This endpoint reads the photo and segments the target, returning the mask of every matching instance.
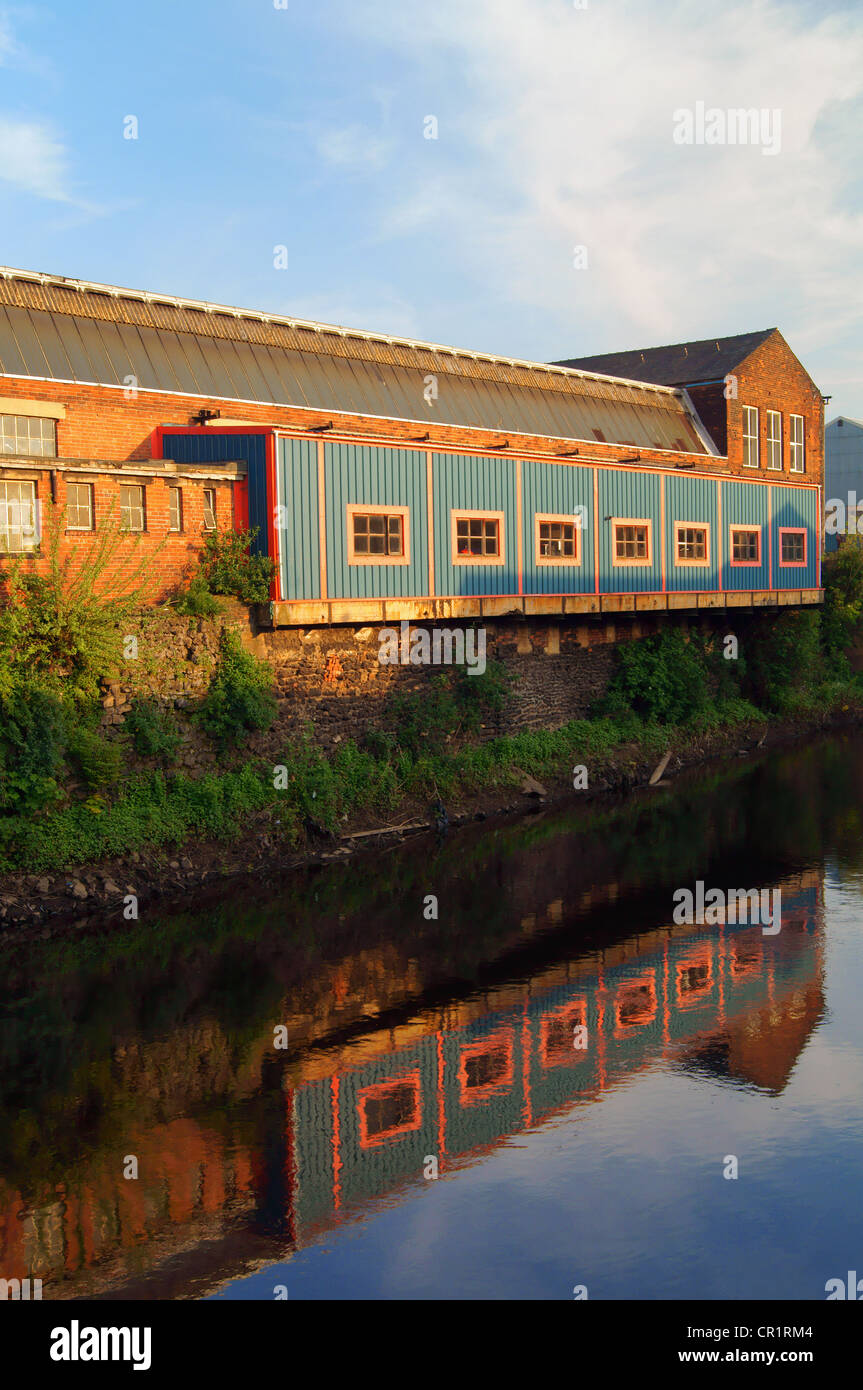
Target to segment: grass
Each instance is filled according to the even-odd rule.
[[[573,766],[584,763],[593,779],[618,752],[655,757],[708,731],[766,722],[768,716],[743,700],[733,699],[712,707],[685,726],[664,726],[632,716],[574,720],[557,729],[520,732],[442,752],[411,752],[392,744],[382,757],[349,741],[329,757],[307,737],[286,749],[280,764],[250,763],[243,768],[193,779],[179,772],[143,772],[129,780],[112,802],[97,798],[39,815],[0,817],[0,871],[54,872],[147,849],[170,850],[199,838],[231,843],[262,832],[288,845],[300,843],[307,831],[335,833],[354,815],[365,812],[389,818],[411,802],[451,799],[491,789],[519,785],[524,775],[570,779]],[[855,697],[839,683],[828,692],[834,708]],[[817,706],[810,700],[800,714],[812,714]],[[816,709],[826,709],[823,697]]]

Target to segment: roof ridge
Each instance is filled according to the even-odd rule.
[[[459,359],[543,373],[551,377],[581,377],[679,397],[679,388],[658,383],[648,383],[635,379],[527,359],[519,359],[415,339],[383,334],[284,315],[117,286],[0,265],[0,279],[23,282],[62,290],[104,295],[114,298],[206,314],[224,316],[242,321],[270,324],[347,340],[446,355]]]

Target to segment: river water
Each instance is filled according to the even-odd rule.
[[[827,1281],[863,1267],[863,949],[863,735],[697,770],[626,801],[490,823],[253,886],[229,884],[203,902],[7,947],[0,962],[0,1278],[42,1278],[43,1298],[492,1299],[824,1299]],[[780,891],[779,931],[763,922],[680,921],[679,890]]]

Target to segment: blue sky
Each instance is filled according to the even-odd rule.
[[[435,0],[286,0],[204,0],[4,5],[0,2],[0,263],[289,314],[539,360],[779,326],[839,413],[863,418],[861,246],[863,235],[863,7],[785,0],[711,6],[703,0]],[[781,111],[781,147],[772,157],[755,146],[674,144],[674,112],[702,101],[707,108]],[[274,246],[287,246],[288,269],[274,268]],[[127,116],[138,118],[138,139],[123,139]],[[423,138],[427,116],[437,119],[437,139]]]

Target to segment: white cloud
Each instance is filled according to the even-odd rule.
[[[392,153],[392,142],[373,133],[361,125],[356,124],[321,132],[315,139],[315,147],[318,155],[328,163],[358,172],[377,171],[385,167]]]
[[[64,202],[73,201],[67,190],[67,158],[64,146],[44,123],[11,119],[0,116],[0,178],[25,191],[47,199]]]
[[[426,233],[440,238],[440,261],[546,318],[548,355],[594,351],[779,325],[802,355],[845,332],[860,314],[863,214],[852,198],[859,162],[859,101],[863,93],[863,13],[855,9],[829,15],[775,0],[706,8],[700,0],[646,6],[639,0],[592,0],[585,11],[555,0],[408,1],[383,13],[375,1],[353,2],[349,13],[365,34],[393,47],[401,64],[422,70],[424,101],[436,86],[439,140],[429,143],[420,173],[407,165],[395,186],[406,190],[384,222],[384,236]],[[700,101],[710,107],[782,110],[782,152],[771,158],[752,147],[674,145],[673,111]],[[588,247],[589,271],[572,269],[573,246]]]
[[[20,119],[0,112],[0,179],[24,191],[50,200],[67,203],[74,202],[67,189],[67,156],[65,148],[48,123],[35,119]],[[15,40],[8,17],[0,14],[0,65],[33,71],[34,63],[27,51]]]

